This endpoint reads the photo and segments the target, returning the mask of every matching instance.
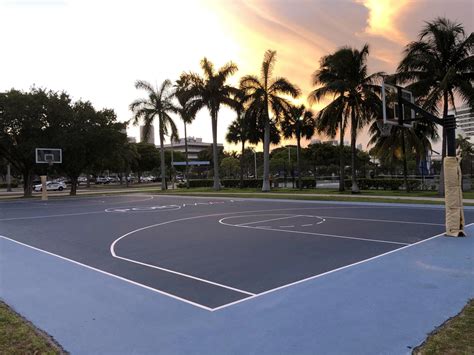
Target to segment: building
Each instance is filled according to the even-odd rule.
[[[187,137],[188,151],[188,160],[197,160],[199,152],[203,150],[208,148],[212,143],[204,142],[203,143],[202,138],[192,137]],[[176,141],[173,141],[173,144],[165,144],[164,146],[165,150],[171,150],[179,152],[185,153],[185,140],[186,139],[182,138]],[[217,143],[218,147],[222,147],[223,149],[223,144]]]
[[[145,140],[144,133],[144,126],[140,126],[140,142],[144,142],[152,144],[155,144],[154,127],[153,125],[150,125],[148,137],[149,138]]]
[[[458,109],[454,111],[455,110],[450,110],[447,114],[454,114],[456,118],[457,127],[464,133],[464,135],[472,141],[474,136],[474,109],[468,105],[464,105]]]

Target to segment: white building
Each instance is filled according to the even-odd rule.
[[[207,149],[212,143],[202,141],[202,138],[192,137],[187,137],[188,151],[188,160],[198,160],[198,153],[203,150]],[[185,139],[181,137],[178,141],[173,141],[173,144],[165,144],[164,146],[165,150],[171,150],[185,154]],[[223,147],[223,144],[217,143],[218,147]]]
[[[464,105],[458,109],[454,111],[455,110],[450,110],[447,114],[454,114],[456,118],[457,128],[461,130],[467,138],[468,137],[472,142],[474,135],[474,109],[468,105]]]
[[[150,125],[148,135],[148,139],[145,140],[144,131],[144,126],[140,126],[140,142],[145,142],[151,144],[155,144],[154,127],[153,125]]]

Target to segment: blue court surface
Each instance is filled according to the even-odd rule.
[[[42,201],[0,201],[0,298],[53,337],[71,353],[131,354],[393,354],[408,353],[437,326],[458,312],[474,294],[474,226],[468,225],[466,238],[444,238],[444,209],[440,206],[346,203],[144,195],[118,195]],[[466,208],[466,223],[474,222],[474,209]]]

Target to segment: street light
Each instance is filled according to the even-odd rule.
[[[255,180],[259,179],[258,178],[257,175],[257,165],[256,150],[254,146],[252,149],[252,150],[254,154],[254,172]]]

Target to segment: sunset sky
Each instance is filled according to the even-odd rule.
[[[305,102],[311,88],[311,75],[318,67],[320,57],[346,45],[359,48],[365,43],[370,44],[369,71],[394,71],[400,58],[404,45],[415,39],[424,22],[442,16],[463,23],[467,32],[473,31],[474,4],[472,0],[211,0],[138,1],[64,0],[0,0],[0,29],[2,36],[0,63],[0,91],[12,88],[27,90],[33,85],[54,90],[65,90],[75,99],[89,100],[98,108],[113,108],[122,122],[132,118],[127,105],[144,94],[134,89],[134,82],[139,78],[159,85],[165,79],[175,80],[182,71],[199,71],[199,61],[205,56],[218,66],[230,61],[235,62],[240,69],[230,82],[237,84],[240,76],[247,74],[258,74],[265,49],[277,49],[278,60],[275,70],[276,75],[286,77],[302,89],[301,101]],[[211,142],[210,118],[204,108],[187,132]],[[230,110],[222,108],[219,118],[219,141],[223,143],[226,128],[236,115]],[[131,127],[128,134],[137,136],[138,128]],[[368,138],[363,133],[359,140],[365,146]],[[183,126],[179,121],[180,134]]]

